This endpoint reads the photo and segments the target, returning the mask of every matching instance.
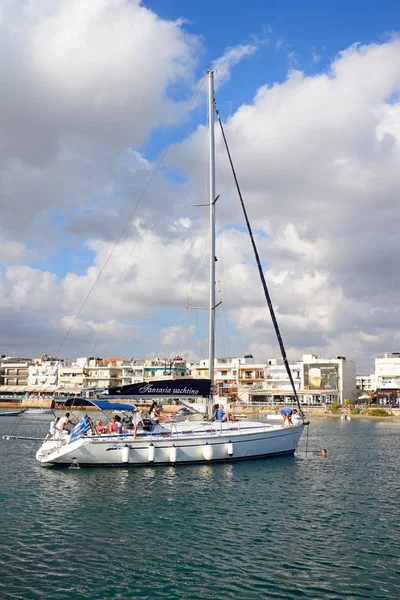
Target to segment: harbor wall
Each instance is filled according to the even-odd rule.
[[[29,398],[24,398],[19,406],[22,408],[39,408],[46,409],[53,408],[54,404],[53,398],[31,398],[27,397]]]

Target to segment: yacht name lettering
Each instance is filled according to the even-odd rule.
[[[180,388],[169,388],[155,387],[151,384],[147,384],[139,389],[139,394],[146,394],[150,393],[159,394],[169,394],[180,395],[187,394],[194,395],[199,394],[199,390],[188,387]]]
[[[129,449],[133,449],[134,447],[133,445],[124,443],[119,443],[121,444],[114,444],[105,449],[107,450],[106,451],[114,450],[118,450],[124,448],[124,447],[128,447]]]

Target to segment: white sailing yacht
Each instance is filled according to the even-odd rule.
[[[210,277],[209,312],[209,380],[183,380],[181,388],[175,379],[171,391],[174,397],[203,396],[206,385],[208,398],[208,418],[200,422],[193,421],[160,423],[147,421],[143,430],[139,430],[136,437],[131,432],[96,434],[92,432],[86,414],[69,434],[57,434],[50,436],[43,442],[35,457],[41,465],[110,466],[136,466],[207,463],[243,460],[294,454],[303,431],[305,424],[268,292],[237,181],[235,176],[237,186],[256,257],[262,281],[283,357],[300,411],[289,427],[282,427],[281,423],[250,421],[211,421],[213,399],[212,390],[214,378],[215,332],[215,154],[214,128],[216,111],[214,93],[214,71],[208,71],[209,91],[208,96],[210,163],[209,190],[210,238],[209,273]],[[87,402],[104,411],[120,410],[125,413],[135,410],[135,406],[122,397],[129,392],[131,397],[134,390],[121,388],[117,392],[119,402],[104,398]],[[165,397],[167,390],[159,381],[152,385],[141,383],[135,393],[141,397],[151,395]],[[224,138],[226,143],[221,121],[218,117]]]

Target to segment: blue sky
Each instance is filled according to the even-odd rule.
[[[358,0],[326,2],[315,0],[249,0],[245,2],[238,0],[203,0],[198,2],[190,0],[149,0],[143,3],[163,18],[172,20],[183,19],[185,30],[203,38],[204,54],[199,57],[199,77],[227,48],[241,44],[258,44],[258,50],[235,66],[231,79],[218,90],[218,102],[223,118],[227,119],[242,103],[252,103],[256,91],[260,86],[284,81],[290,68],[298,69],[308,74],[315,74],[328,68],[331,62],[339,52],[356,43],[366,44],[385,41],[393,31],[400,30],[399,5],[393,0]],[[204,123],[204,107],[194,112],[180,131],[162,130],[154,133],[141,149],[151,161],[172,140],[179,140],[191,130],[196,122]]]
[[[197,2],[190,0],[150,0],[144,3],[164,18],[173,19],[184,18],[187,30],[203,37],[206,51],[202,60],[203,68],[207,68],[216,57],[221,55],[227,47],[250,43],[255,39],[266,40],[266,45],[260,51],[237,66],[232,81],[219,93],[220,101],[233,102],[236,106],[241,103],[251,101],[255,91],[260,85],[284,80],[290,65],[310,73],[316,72],[327,66],[338,52],[357,42],[366,43],[383,41],[390,33],[400,28],[399,4],[393,0],[336,0],[329,2],[318,0],[237,0],[204,0]]]

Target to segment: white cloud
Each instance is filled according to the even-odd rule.
[[[162,347],[167,348],[165,347],[171,348],[172,347],[184,349],[187,347],[187,343],[191,340],[195,332],[195,326],[191,325],[187,327],[180,325],[176,325],[161,329],[160,333],[161,343]],[[178,352],[174,352],[175,356]]]
[[[286,81],[260,87],[251,105],[242,105],[224,125],[254,229],[262,234],[259,243],[261,258],[270,261],[267,276],[288,345],[294,352],[312,348],[321,352],[336,352],[361,359],[364,347],[370,353],[393,348],[387,332],[389,326],[394,336],[397,329],[397,307],[400,299],[397,283],[397,221],[399,217],[398,198],[400,190],[400,111],[399,107],[400,67],[400,40],[396,37],[383,44],[355,45],[340,53],[328,71],[310,77],[299,71],[291,71]],[[259,334],[266,336],[268,320],[262,307],[255,271],[250,266],[248,253],[237,247],[240,234],[232,232],[224,247],[239,250],[240,261],[230,273],[240,288],[234,297],[233,287],[228,290],[234,318],[243,333],[247,332],[260,349]],[[218,149],[220,208],[232,224],[240,221],[239,207],[221,140]],[[201,169],[192,166],[200,150],[203,128],[199,128],[184,144],[182,150],[176,149],[175,164],[182,162],[202,190]],[[363,335],[371,333],[376,344],[367,344]],[[353,350],[350,342],[356,339]]]
[[[0,44],[0,68],[5,90],[0,111],[0,181],[1,233],[0,314],[3,348],[31,349],[36,355],[62,339],[110,253],[119,234],[155,167],[137,149],[158,128],[172,125],[181,119],[183,98],[191,94],[197,80],[196,61],[202,50],[198,37],[187,35],[181,22],[163,21],[139,2],[123,0],[79,0],[33,1],[27,3],[3,2]],[[311,76],[292,69],[285,81],[259,87],[252,103],[240,106],[224,124],[254,229],[270,290],[289,353],[294,357],[306,350],[360,359],[377,351],[392,350],[398,335],[398,200],[400,189],[400,41],[395,37],[383,44],[355,45],[338,54],[328,71]],[[199,127],[186,140],[170,149],[169,166],[186,172],[183,184],[161,169],[98,281],[65,346],[69,354],[85,354],[94,345],[108,354],[146,355],[159,338],[168,351],[178,351],[183,335],[197,352],[193,323],[168,325],[163,320],[183,310],[189,298],[191,306],[205,306],[208,292],[207,241],[202,230],[207,211],[190,207],[207,197],[207,144],[205,127]],[[236,351],[250,350],[260,359],[276,352],[276,345],[247,236],[236,224],[243,222],[220,138],[217,149],[219,210],[217,281]],[[70,235],[94,254],[94,264],[46,271],[31,265],[56,247],[60,235]],[[220,83],[229,78],[234,65],[257,51],[257,43],[230,48],[214,63]]]
[[[110,193],[118,192],[124,206],[132,190],[133,173],[147,168],[136,148],[145,141],[155,128],[173,124],[181,117],[182,103],[170,97],[171,86],[180,86],[182,97],[192,94],[195,62],[202,49],[198,38],[186,33],[181,23],[161,19],[138,1],[118,0],[57,0],[49,2],[33,0],[29,3],[9,2],[4,3],[4,17],[0,40],[0,68],[3,84],[0,124],[2,135],[0,142],[0,207],[2,211],[1,234],[9,237],[36,224],[37,219],[49,218],[49,212],[82,212],[88,204],[109,202]],[[51,223],[47,223],[51,237]]]
[[[233,67],[247,57],[252,55],[257,51],[259,43],[253,43],[255,44],[239,45],[226,49],[223,55],[214,61],[211,68],[216,71],[216,88],[217,88],[231,78],[231,72]]]

